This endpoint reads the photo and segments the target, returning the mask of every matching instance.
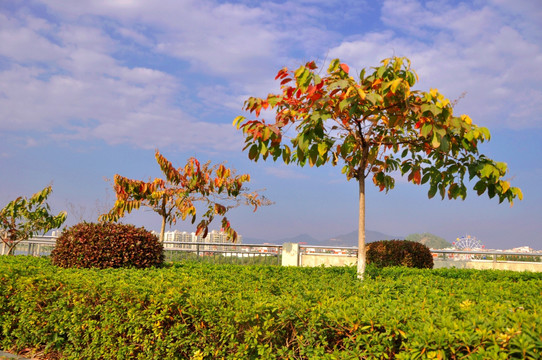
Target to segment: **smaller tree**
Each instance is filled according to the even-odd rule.
[[[58,228],[65,222],[67,214],[64,211],[55,216],[50,213],[50,207],[46,202],[47,198],[52,191],[52,186],[47,186],[41,191],[35,194],[29,199],[25,197],[19,197],[6,205],[0,212],[0,236],[2,241],[8,249],[7,255],[13,255],[14,250],[18,243],[40,233],[45,233],[52,229]]]
[[[190,158],[185,166],[177,169],[157,150],[155,154],[156,159],[166,179],[156,178],[151,181],[132,180],[116,174],[114,178],[114,189],[116,197],[116,201],[112,209],[107,213],[100,216],[100,221],[117,221],[127,213],[139,208],[143,205],[150,208],[161,216],[162,220],[160,235],[160,240],[163,241],[166,224],[173,225],[180,217],[183,221],[190,216],[193,224],[196,220],[197,210],[195,205],[200,204],[207,209],[197,226],[196,234],[206,236],[208,232],[208,227],[216,215],[222,216],[222,229],[234,243],[237,239],[237,234],[230,225],[225,215],[230,209],[243,205],[249,205],[254,207],[255,212],[259,206],[271,204],[266,198],[261,196],[256,192],[250,192],[242,185],[250,180],[249,174],[235,175],[235,170],[227,168],[222,164],[211,166],[210,161],[202,165],[196,158]]]

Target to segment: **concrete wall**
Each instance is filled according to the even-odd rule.
[[[447,261],[434,259],[434,268],[451,268],[453,267],[461,269],[473,269],[484,270],[489,269],[502,270],[521,271],[542,272],[542,263],[532,262],[499,261],[495,262],[491,260],[464,260],[458,261],[448,260]]]
[[[301,254],[301,266],[313,267],[322,266],[349,266],[357,264],[357,257],[355,256],[342,255],[326,254]]]
[[[300,266],[299,244],[297,243],[284,243],[282,249],[282,266]]]
[[[321,254],[300,254],[299,244],[295,243],[284,243],[282,253],[282,266],[305,266],[309,267],[326,266],[348,266],[355,265],[358,257],[349,255],[342,255],[319,253]],[[487,260],[444,260],[434,258],[434,268],[445,268],[476,269],[480,270],[489,269],[502,270],[521,271],[542,272],[542,263],[530,262],[499,261]]]

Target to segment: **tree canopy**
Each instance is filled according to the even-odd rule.
[[[117,221],[127,213],[139,208],[143,205],[150,208],[161,216],[162,220],[160,239],[163,240],[166,224],[173,225],[179,219],[184,220],[190,218],[193,224],[196,220],[198,204],[207,209],[197,226],[196,234],[206,236],[208,231],[208,227],[216,215],[221,217],[222,230],[235,242],[238,234],[233,229],[225,215],[231,209],[240,205],[248,205],[253,207],[255,212],[260,205],[268,205],[270,202],[256,191],[251,192],[243,185],[251,180],[249,174],[236,175],[234,169],[227,168],[222,164],[213,165],[209,162],[202,164],[195,158],[190,158],[184,167],[175,168],[157,149],[155,155],[156,159],[166,179],[157,178],[147,181],[129,179],[120,175],[116,174],[114,178],[114,189],[116,197],[116,201],[112,209],[107,213],[100,216],[100,220],[107,221]]]
[[[67,215],[64,211],[55,216],[50,213],[50,208],[46,201],[52,190],[52,186],[49,185],[29,198],[24,197],[20,197],[8,203],[4,208],[0,210],[0,237],[2,241],[8,248],[8,254],[13,254],[13,251],[17,244],[34,236],[41,233],[45,233],[52,229],[58,228],[63,224],[66,219]]]

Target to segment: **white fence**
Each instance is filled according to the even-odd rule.
[[[287,243],[282,245],[266,244],[255,244],[175,242],[168,241],[164,243],[164,251],[168,260],[172,261],[190,257],[197,259],[203,259],[216,260],[222,258],[244,260],[266,259],[268,264],[278,264],[294,266],[342,266],[355,264],[357,257],[357,247],[338,247],[303,245],[292,243]],[[517,270],[542,271],[542,253],[466,250],[431,250],[434,256],[435,268],[444,267]],[[15,255],[42,256],[49,256],[56,243],[56,237],[50,236],[39,236],[19,243],[15,250]],[[2,243],[2,254],[7,253],[7,247]],[[237,261],[243,263],[252,263],[249,261]]]

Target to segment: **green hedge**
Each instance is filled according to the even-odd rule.
[[[368,277],[363,283],[357,282],[354,268],[298,268],[181,263],[158,269],[63,269],[52,266],[48,259],[0,256],[0,348],[15,350],[30,348],[56,354],[68,359],[358,359],[416,359],[420,358],[481,359],[540,358],[542,351],[542,274],[443,269],[368,268]]]

